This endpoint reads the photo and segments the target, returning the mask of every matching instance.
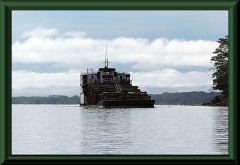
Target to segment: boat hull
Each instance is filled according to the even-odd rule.
[[[123,108],[127,107],[132,108],[130,107],[139,108],[153,108],[154,106],[155,100],[102,100],[102,102],[101,106],[104,107],[109,107],[118,108],[125,107]]]

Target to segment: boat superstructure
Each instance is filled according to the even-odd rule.
[[[121,72],[117,72],[115,68],[108,68],[108,60],[105,55],[105,67],[99,68],[97,72],[93,72],[93,69],[89,70],[85,73],[80,73],[80,106],[96,105],[104,107],[154,107],[155,100],[151,100],[151,96],[148,95],[147,92],[141,92],[138,86],[132,86],[130,78],[130,73]]]

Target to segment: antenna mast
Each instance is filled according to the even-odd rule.
[[[105,69],[107,66],[107,45],[106,47],[105,60]]]

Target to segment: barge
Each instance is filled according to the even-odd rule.
[[[155,100],[152,100],[150,96],[146,92],[142,92],[138,87],[131,84],[133,80],[130,80],[130,73],[117,72],[115,68],[108,68],[108,59],[105,59],[105,68],[99,68],[97,72],[93,72],[93,70],[87,70],[87,73],[80,73],[80,106],[86,106],[95,105],[100,107],[111,108],[150,108],[154,107]]]

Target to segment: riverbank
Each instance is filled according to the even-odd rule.
[[[204,106],[228,106],[228,98],[225,98],[220,95],[218,96],[216,96],[211,100],[207,102],[202,103],[201,105]]]

